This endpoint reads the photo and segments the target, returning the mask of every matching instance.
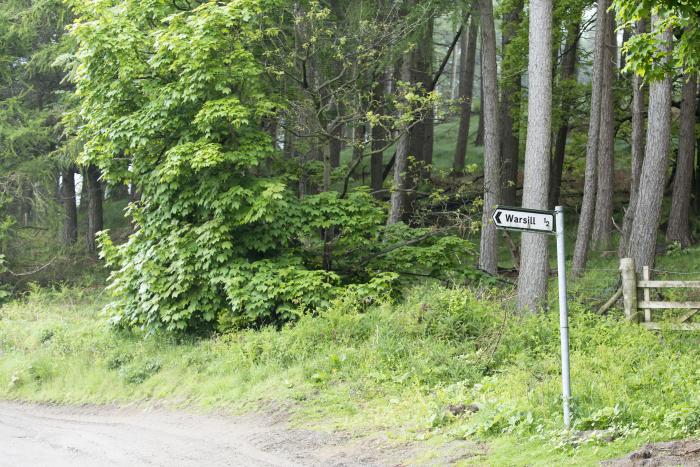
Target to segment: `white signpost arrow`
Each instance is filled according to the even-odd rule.
[[[564,226],[563,208],[559,205],[552,211],[548,211],[511,207],[496,207],[491,218],[498,229],[524,231],[535,233],[550,234],[556,234],[557,240],[557,268],[559,296],[560,328],[562,371],[563,414],[565,426],[569,429],[571,420],[570,411],[570,400],[571,396],[570,387],[569,347],[568,328],[568,313],[566,297],[566,280],[565,257]]]

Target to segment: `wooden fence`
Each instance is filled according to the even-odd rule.
[[[700,302],[692,301],[655,301],[651,299],[651,289],[662,288],[700,288],[700,281],[660,280],[651,280],[650,267],[644,266],[642,270],[642,278],[638,279],[636,274],[634,260],[630,258],[622,258],[620,264],[620,269],[622,280],[622,292],[625,315],[628,320],[640,323],[649,329],[658,329],[665,328],[679,330],[700,330],[700,323],[690,323],[690,319],[700,310]],[[652,310],[660,310],[662,309],[688,310],[680,318],[675,321],[662,324],[652,320]],[[639,298],[640,294],[642,298],[640,302]]]

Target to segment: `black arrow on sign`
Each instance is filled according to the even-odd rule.
[[[497,211],[494,217],[494,221],[495,220],[497,224],[500,224],[500,217],[502,213],[501,211]]]

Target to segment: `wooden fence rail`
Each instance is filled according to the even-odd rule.
[[[625,315],[628,320],[634,322],[639,322],[644,326],[650,329],[659,329],[666,328],[678,330],[700,330],[700,323],[690,323],[689,321],[700,309],[700,301],[659,301],[651,300],[651,289],[660,288],[700,288],[700,281],[658,280],[652,280],[650,276],[650,270],[648,266],[642,267],[642,278],[638,280],[633,258],[622,258],[620,264],[620,269],[622,280],[622,292]],[[652,320],[652,311],[660,309],[677,309],[690,310],[674,322],[661,324]],[[639,300],[639,288],[642,293],[642,301]]]

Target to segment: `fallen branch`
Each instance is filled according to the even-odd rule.
[[[45,269],[51,265],[56,259],[58,257],[54,257],[47,263],[43,265],[32,271],[20,273],[16,273],[9,269],[5,270],[11,275],[16,277],[27,276],[35,274]]]
[[[623,292],[621,287],[617,289],[617,290],[607,302],[600,307],[597,311],[597,315],[602,315],[606,314],[609,309],[619,300]]]

